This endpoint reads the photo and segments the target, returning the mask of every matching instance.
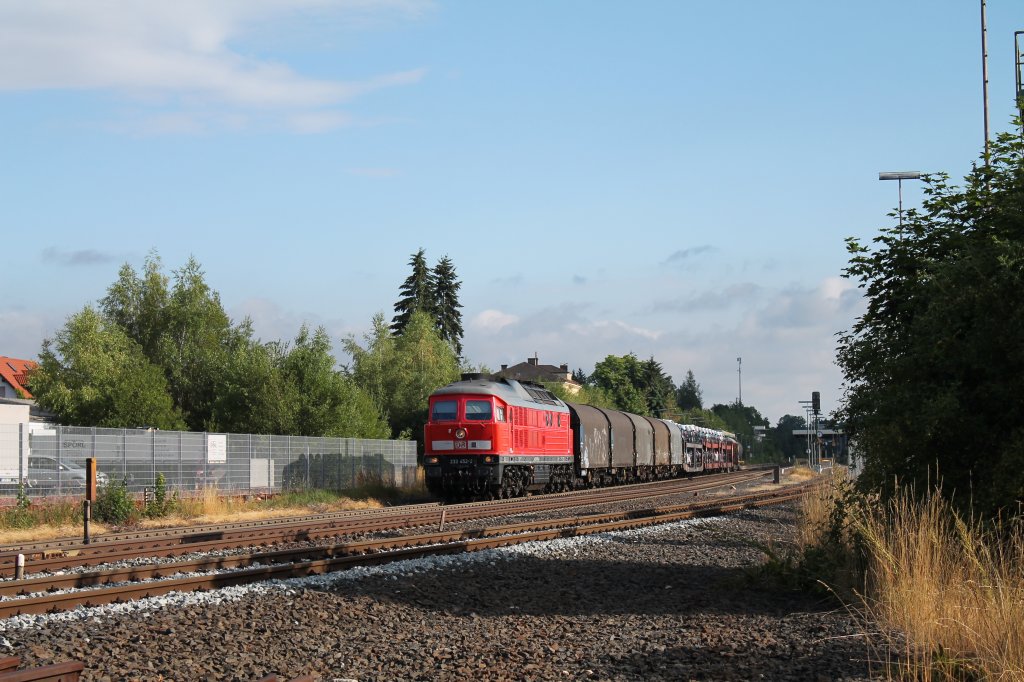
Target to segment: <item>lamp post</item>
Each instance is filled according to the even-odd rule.
[[[898,180],[898,191],[899,201],[898,206],[899,224],[902,231],[902,182],[904,179],[911,180],[921,179],[922,173],[917,171],[903,171],[901,172],[879,172],[879,180]]]

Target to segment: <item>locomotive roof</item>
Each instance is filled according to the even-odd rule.
[[[563,412],[568,412],[568,408],[565,403],[556,397],[549,391],[541,386],[509,379],[492,380],[485,378],[458,381],[436,390],[432,395],[452,395],[465,394],[488,395],[499,397],[509,405],[539,409],[545,409]]]

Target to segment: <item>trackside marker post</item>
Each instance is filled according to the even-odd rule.
[[[446,509],[442,509],[439,527],[439,532],[443,532],[446,518]]]
[[[86,458],[86,482],[85,499],[83,503],[83,513],[84,535],[83,540],[84,544],[90,544],[90,532],[91,510],[92,503],[97,499],[97,466],[95,457]]]
[[[15,579],[20,580],[24,578],[25,564],[25,554],[18,554],[16,558],[15,571]]]

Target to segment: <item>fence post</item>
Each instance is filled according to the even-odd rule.
[[[204,458],[203,477],[204,489],[206,486],[210,475],[209,466],[209,432],[204,432]]]
[[[24,423],[19,423],[19,446],[18,450],[19,466],[19,472],[18,476],[19,486],[19,490],[24,490],[23,486],[25,482],[26,476],[25,466],[26,462],[25,452],[26,448],[26,440],[25,431],[28,425]]]
[[[152,483],[155,487],[157,476],[157,455],[156,436],[157,430],[154,428],[150,431],[151,435],[151,446],[152,468]]]
[[[127,479],[127,471],[126,467],[127,457],[127,429],[122,427],[122,447],[124,467],[125,467],[123,472],[124,476],[124,479]],[[96,454],[94,449],[93,455],[95,458]]]

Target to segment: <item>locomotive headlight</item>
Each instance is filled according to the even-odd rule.
[[[458,428],[455,432],[455,437],[458,439],[464,439],[466,436],[466,430],[463,428]]]
[[[486,463],[490,463],[492,462],[494,458],[490,456],[486,456],[483,458],[483,462]]]
[[[439,457],[433,456],[427,458],[427,463],[430,464],[436,464],[440,461]]]

